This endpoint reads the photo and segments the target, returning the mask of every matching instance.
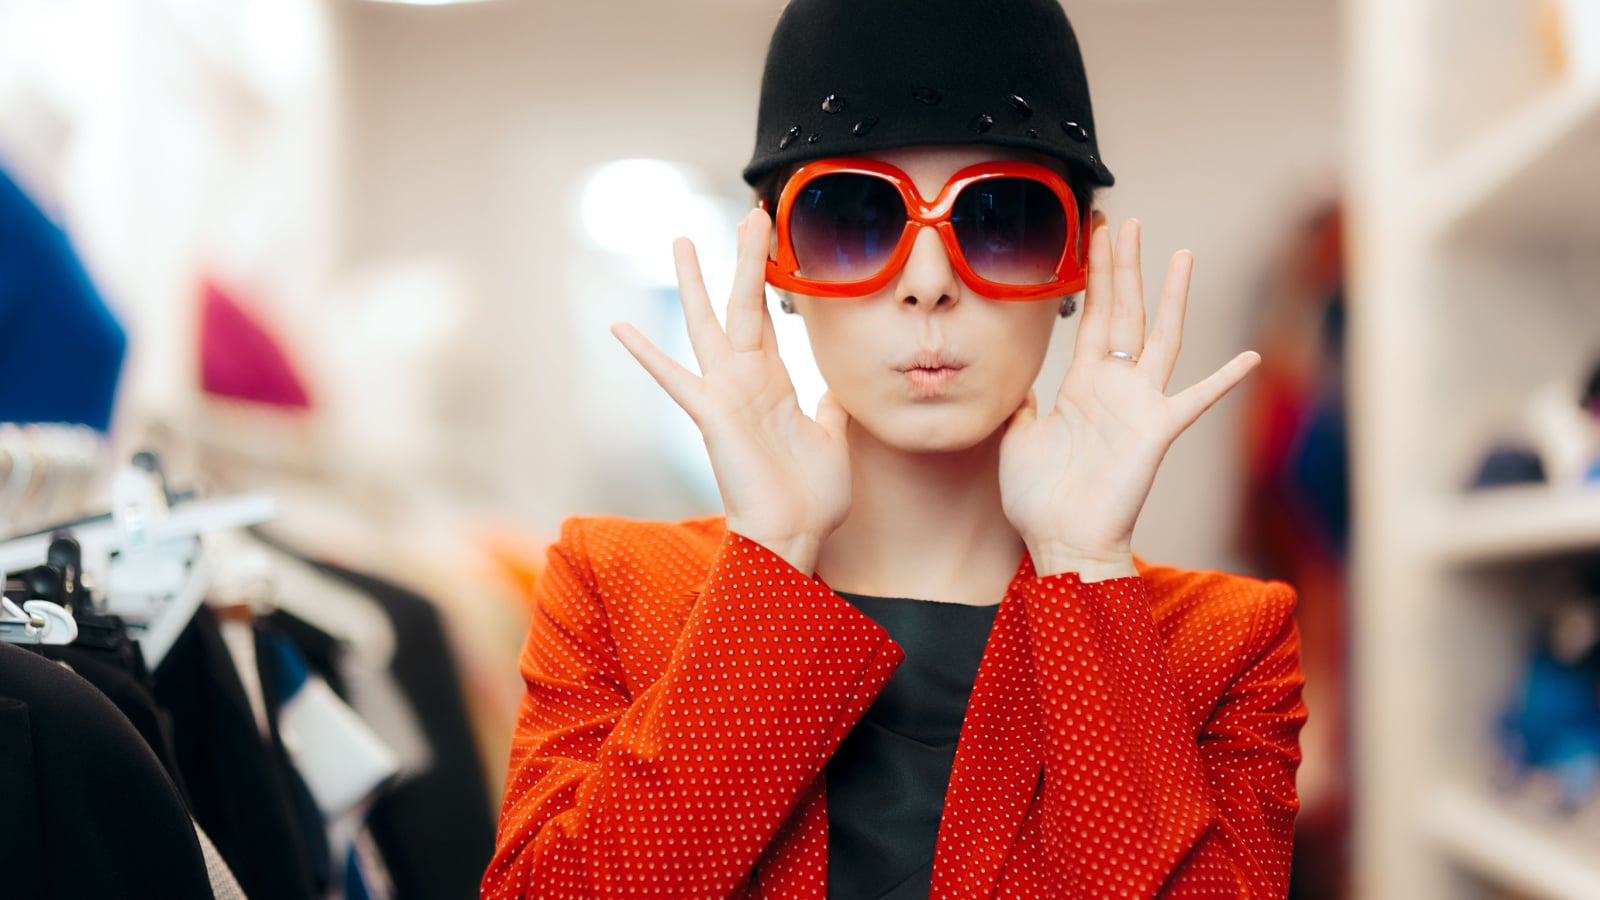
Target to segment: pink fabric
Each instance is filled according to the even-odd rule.
[[[252,316],[225,290],[210,280],[202,283],[202,301],[199,333],[200,385],[205,394],[288,408],[309,408],[312,404],[304,385],[277,338]]]

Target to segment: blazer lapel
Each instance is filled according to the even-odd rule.
[[[1045,728],[1023,602],[1017,586],[1036,575],[1030,556],[1025,553],[1000,605],[979,668],[962,725],[938,834],[930,900],[969,900],[992,895],[1037,792],[1045,756]]]

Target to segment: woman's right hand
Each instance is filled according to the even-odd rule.
[[[771,223],[765,212],[756,208],[740,225],[738,259],[724,332],[712,309],[692,243],[682,237],[673,243],[677,278],[689,337],[702,374],[696,375],[663,352],[630,324],[616,323],[611,332],[693,420],[702,433],[726,513],[728,529],[767,547],[806,574],[813,573],[820,543],[845,519],[850,507],[851,475],[846,440],[847,414],[829,394],[822,397],[814,420],[799,408],[791,379],[778,354],[777,342],[765,297],[765,268]]]

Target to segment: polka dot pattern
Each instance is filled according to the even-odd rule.
[[[481,885],[484,898],[826,898],[827,857],[825,764],[904,657],[883,629],[817,579],[805,576],[761,546],[725,530],[721,517],[672,524],[594,517],[568,520],[550,554],[520,667],[528,686],[519,716],[495,854]],[[1290,587],[1223,574],[1140,565],[1140,576],[1086,584],[1071,574],[1038,577],[1024,557],[998,609],[964,722],[939,832],[932,898],[1281,897],[1286,893],[1299,730],[1305,719]]]

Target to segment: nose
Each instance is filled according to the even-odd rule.
[[[957,301],[960,283],[942,240],[933,227],[920,227],[915,237],[911,252],[900,274],[896,288],[896,293],[904,306],[932,310],[954,306]]]

